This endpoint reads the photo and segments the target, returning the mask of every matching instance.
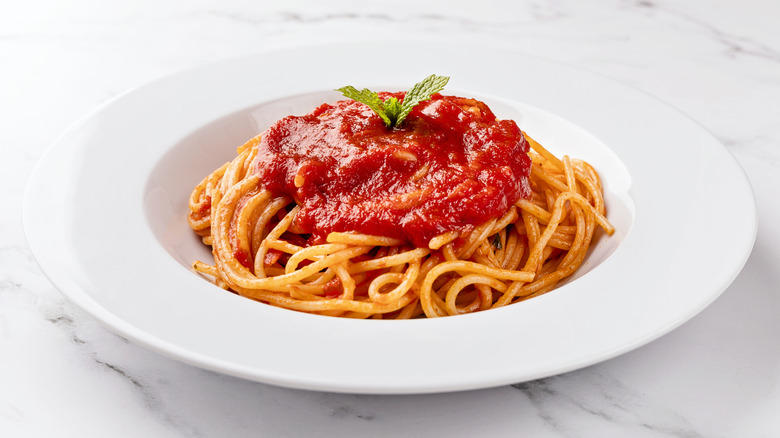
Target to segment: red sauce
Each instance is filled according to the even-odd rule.
[[[510,120],[498,120],[485,104],[476,100],[437,94],[430,100],[417,105],[399,129],[386,128],[380,117],[365,105],[351,100],[322,105],[308,115],[287,117],[277,122],[262,135],[251,171],[260,174],[262,185],[274,193],[292,196],[301,207],[294,225],[312,236],[312,241],[320,241],[333,231],[350,231],[399,238],[426,248],[431,238],[448,231],[468,231],[490,219],[501,216],[519,199],[530,195],[528,177],[530,169],[529,146],[515,122]],[[404,93],[381,93],[383,99],[391,95],[401,99]]]
[[[244,267],[249,268],[253,265],[248,251],[242,249],[238,249],[234,251],[234,256]]]

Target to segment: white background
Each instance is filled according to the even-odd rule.
[[[780,3],[771,0],[723,1],[462,1],[330,2],[186,1],[5,1],[0,6],[0,299],[0,436],[398,436],[493,436],[780,437],[780,272],[780,235],[774,225],[779,223],[780,145]],[[620,80],[665,100],[702,124],[734,154],[752,182],[758,202],[759,226],[755,248],[742,273],[716,302],[676,331],[638,350],[583,370],[515,386],[460,393],[414,396],[355,396],[290,390],[228,377],[178,363],[130,343],[108,331],[67,302],[38,269],[23,238],[21,208],[25,183],[36,161],[61,132],[94,107],[128,89],[180,70],[277,47],[394,37],[437,41],[464,37],[563,62]],[[388,53],[388,62],[403,62],[402,57]]]

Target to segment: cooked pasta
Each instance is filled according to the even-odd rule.
[[[458,175],[446,173],[446,167],[423,157],[422,149],[403,146],[413,140],[372,142],[371,148],[384,148],[383,161],[365,177],[371,179],[392,161],[405,169],[404,190],[398,189],[400,179],[388,182],[382,196],[370,193],[356,201],[345,197],[335,204],[323,189],[304,191],[310,181],[325,178],[309,169],[317,166],[300,158],[286,162],[290,167],[272,178],[262,171],[279,164],[268,157],[273,148],[263,143],[281,135],[272,128],[238,148],[237,158],[213,171],[194,188],[189,201],[189,225],[213,249],[213,264],[196,261],[193,269],[210,277],[219,286],[256,301],[303,312],[353,318],[401,319],[446,316],[482,311],[511,304],[549,292],[582,264],[599,227],[611,235],[615,230],[607,219],[601,179],[591,164],[565,156],[559,159],[519,129],[514,142],[524,147],[527,164],[514,181],[517,196],[504,203],[503,198],[477,198],[487,206],[507,204],[480,223],[463,223],[469,215],[452,226],[451,214],[436,214],[415,222],[417,216],[433,211],[430,206],[453,198],[455,193],[469,192],[457,200],[456,215],[468,204],[471,191],[481,196],[506,194],[491,192],[495,178],[478,187],[485,169],[509,175],[512,171],[490,161],[483,162],[475,177],[451,186],[438,198],[429,197],[441,184]],[[453,104],[473,119],[468,131],[481,122],[495,133],[494,117],[483,103],[469,99],[436,96],[427,107],[415,109],[409,117],[410,122],[441,106]],[[328,222],[328,229],[316,228],[311,206],[333,208],[346,219]],[[310,123],[319,123],[339,105],[317,109]],[[331,169],[326,183],[332,186],[347,177]],[[384,184],[368,180],[350,190],[365,191]],[[463,153],[492,154],[481,144]],[[398,231],[389,212],[405,225],[417,224]],[[377,208],[355,219],[357,212],[341,210]],[[412,233],[435,221],[438,228],[426,229],[419,236]],[[366,129],[378,129],[372,124],[348,135],[362,136]],[[313,135],[308,135],[282,140],[300,142]],[[286,118],[286,124],[304,123],[296,118]],[[427,131],[414,123],[409,129]],[[519,154],[505,159],[522,160]],[[464,167],[476,167],[471,160]],[[447,155],[446,160],[460,160]],[[378,229],[375,223],[384,220]]]

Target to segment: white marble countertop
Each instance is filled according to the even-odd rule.
[[[359,1],[355,0],[266,2],[229,0],[159,1],[34,0],[0,3],[0,185],[3,195],[0,219],[0,437],[58,436],[500,436],[569,437],[780,437],[780,234],[773,226],[780,222],[780,110],[780,3],[773,0],[719,0],[700,2],[663,0],[609,1]],[[171,360],[122,339],[70,304],[44,276],[27,248],[20,215],[25,183],[37,159],[61,132],[92,108],[127,89],[174,72],[275,47],[370,38],[391,38],[395,35],[425,39],[471,38],[585,68],[630,84],[672,104],[702,124],[728,148],[747,173],[756,193],[759,222],[757,241],[744,270],[718,300],[682,327],[642,348],[590,368],[519,385],[459,393],[399,396],[344,395],[285,389],[217,374]]]

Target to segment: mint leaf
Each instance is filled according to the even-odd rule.
[[[335,90],[340,92],[346,97],[365,104],[381,117],[387,127],[392,128],[399,127],[415,106],[422,102],[430,99],[433,94],[440,92],[449,81],[449,77],[431,75],[422,81],[414,85],[406,94],[401,104],[396,97],[390,97],[386,100],[382,100],[377,93],[368,89],[358,90],[352,86],[346,86]]]
[[[395,118],[391,120],[386,113],[384,109],[384,103],[380,97],[374,92],[368,89],[358,90],[352,86],[346,86],[335,90],[342,93],[346,97],[365,104],[371,109],[379,115],[388,127],[392,126]]]
[[[398,125],[397,120],[402,108],[400,101],[394,97],[390,97],[383,102],[383,107],[388,117],[392,122],[388,127],[396,126]]]
[[[396,121],[396,126],[400,125],[416,105],[423,101],[429,100],[433,94],[441,91],[449,81],[449,77],[441,76],[431,75],[420,82],[416,84],[407,92],[401,107],[401,111]]]

